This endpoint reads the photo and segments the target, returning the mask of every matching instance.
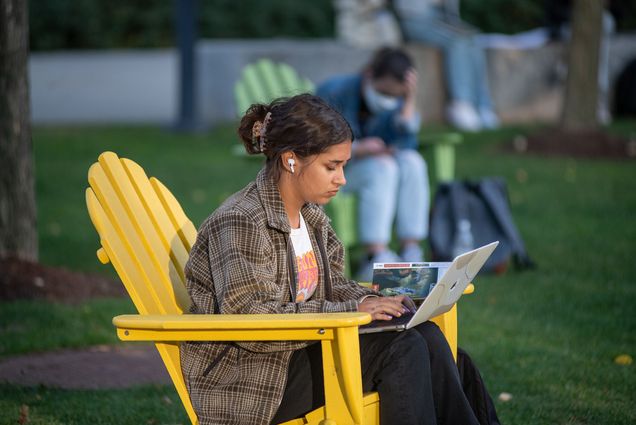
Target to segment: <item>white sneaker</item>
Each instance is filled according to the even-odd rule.
[[[612,120],[612,116],[607,106],[598,105],[600,106],[597,109],[597,118],[600,124],[602,125],[606,125],[610,124]]]
[[[373,277],[373,264],[377,263],[400,262],[400,259],[394,252],[389,250],[385,250],[377,253],[370,259],[363,261],[361,264],[356,277],[359,282],[371,282]]]
[[[490,108],[479,108],[479,114],[482,127],[488,129],[495,129],[499,127],[499,120],[495,112]]]
[[[400,257],[402,261],[411,263],[418,262],[423,262],[424,260],[423,251],[420,245],[415,243],[411,243],[403,248],[400,253]]]
[[[479,116],[474,107],[470,103],[463,101],[454,101],[447,107],[447,114],[449,122],[455,127],[464,131],[479,131],[481,128],[481,121]]]

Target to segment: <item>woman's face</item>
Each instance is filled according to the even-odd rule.
[[[320,205],[324,205],[336,195],[340,187],[344,185],[346,181],[344,174],[344,167],[351,156],[351,139],[344,142],[330,146],[327,150],[320,154],[306,158],[301,161],[300,167],[297,168],[298,177],[294,180],[297,185],[297,192],[306,203],[314,203]]]

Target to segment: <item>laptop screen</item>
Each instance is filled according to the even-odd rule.
[[[375,263],[373,273],[373,289],[386,296],[402,295],[407,295],[414,299],[424,299],[432,290],[437,282],[444,274],[451,264],[450,262],[422,262],[418,263]]]

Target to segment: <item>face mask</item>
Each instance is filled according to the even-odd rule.
[[[399,98],[385,95],[380,93],[374,89],[371,83],[365,83],[363,89],[363,94],[365,102],[370,111],[375,114],[387,111],[391,111],[397,109],[399,105]]]

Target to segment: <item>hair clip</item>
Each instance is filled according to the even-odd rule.
[[[261,129],[263,124],[261,121],[257,121],[253,123],[252,132],[252,144],[254,148],[262,152],[262,150],[260,147],[259,138],[260,140]]]
[[[271,112],[267,112],[267,113],[259,130],[260,130],[260,135],[259,139],[260,145],[260,151],[263,152],[265,148],[265,144],[267,127],[269,123],[271,120]]]
[[[265,146],[265,138],[266,134],[267,126],[271,120],[271,112],[267,112],[267,113],[263,121],[258,121],[254,122],[252,129],[252,143],[255,148],[260,152],[264,152]]]

